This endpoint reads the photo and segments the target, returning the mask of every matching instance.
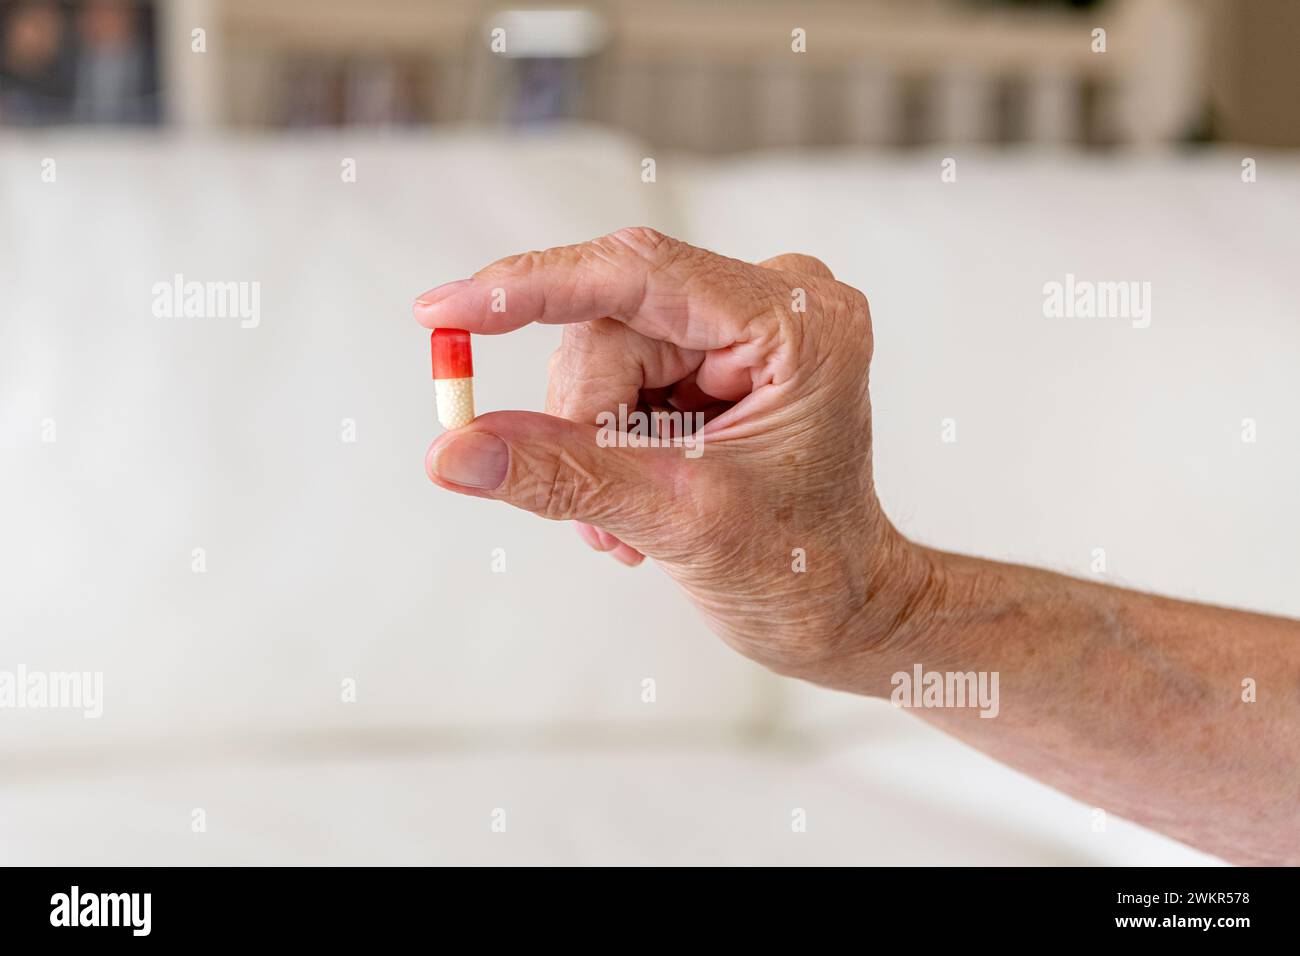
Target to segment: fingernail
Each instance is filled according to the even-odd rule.
[[[497,488],[505,479],[509,462],[508,446],[497,436],[483,432],[472,432],[454,436],[439,448],[431,465],[436,475],[446,481],[468,487],[487,490]]]
[[[430,307],[458,292],[472,281],[471,279],[461,279],[440,285],[421,294],[415,301],[416,306]]]
[[[611,552],[613,557],[625,565],[630,567],[634,567],[638,565],[644,560],[644,556],[628,545],[619,543],[621,544]]]
[[[583,522],[575,522],[575,526],[579,535],[593,550],[600,551],[607,550],[602,545],[599,533],[593,526]]]

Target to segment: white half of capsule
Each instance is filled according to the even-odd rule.
[[[436,398],[437,416],[441,425],[448,430],[462,427],[470,423],[475,417],[473,397],[473,377],[449,379],[434,379]]]

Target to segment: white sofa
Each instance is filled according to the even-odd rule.
[[[879,485],[887,509],[905,531],[938,546],[1089,574],[1094,547],[1105,548],[1110,581],[1298,616],[1300,340],[1287,249],[1300,200],[1300,165],[1262,156],[1259,183],[1243,185],[1234,153],[1137,161],[989,153],[958,157],[958,182],[940,183],[938,154],[779,155],[729,160],[659,157],[657,183],[642,183],[639,146],[580,128],[552,136],[505,139],[471,132],[405,139],[177,139],[44,133],[0,143],[0,581],[0,667],[104,672],[104,714],[0,709],[0,863],[1206,863],[1209,858],[1118,819],[1094,833],[1092,810],[1017,775],[886,705],[782,681],[724,649],[652,565],[631,571],[587,550],[570,530],[504,507],[441,493],[422,475],[422,453],[435,433],[425,337],[408,314],[413,295],[512,251],[576,241],[639,222],[745,259],[798,250],[818,255],[871,297],[878,344],[873,376]],[[536,328],[475,344],[479,408],[540,407],[556,329]],[[1043,318],[1042,284],[1072,274],[1152,282],[1152,324]],[[260,281],[261,320],[156,318],[151,289],[176,274],[202,281]],[[1258,422],[1258,442],[1240,441],[1242,418]],[[940,442],[942,419],[956,419],[957,442]],[[807,811],[807,833],[791,832],[793,809]],[[643,679],[656,680],[657,701],[642,702]],[[339,176],[346,158],[356,159],[357,182]],[[506,833],[490,829],[495,809],[506,810]]]

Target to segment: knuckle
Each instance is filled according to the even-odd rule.
[[[860,290],[838,281],[830,299],[835,319],[833,325],[837,333],[837,338],[848,345],[853,354],[860,355],[869,363],[874,351],[874,340],[868,299]]]
[[[475,273],[475,278],[488,279],[494,276],[502,276],[506,277],[524,275],[536,268],[542,263],[544,252],[537,250],[531,250],[502,258],[492,263]]]
[[[820,259],[814,256],[799,254],[800,259],[809,273],[825,278],[833,278],[833,273],[827,264]]]
[[[625,255],[629,252],[653,266],[660,267],[672,261],[686,248],[686,244],[651,227],[635,226],[620,229],[595,241],[595,245],[603,252],[614,256]]]
[[[766,261],[764,265],[795,273],[795,274],[823,279],[834,279],[833,274],[829,267],[819,258],[801,253],[784,253]]]
[[[641,226],[623,227],[610,234],[607,238],[639,250],[654,250],[665,244],[672,242],[671,238],[653,227]]]
[[[857,321],[865,321],[869,322],[870,314],[869,302],[865,294],[858,289],[841,282],[836,282],[849,317]]]

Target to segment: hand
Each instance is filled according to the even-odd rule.
[[[433,481],[456,492],[500,499],[550,518],[584,521],[587,542],[631,563],[648,554],[685,588],[725,641],[771,669],[858,694],[890,695],[891,679],[921,664],[929,671],[1001,675],[996,720],[957,700],[919,708],[917,715],[1050,785],[1231,860],[1293,865],[1300,861],[1300,701],[1284,690],[1300,683],[1300,626],[1298,622],[1164,599],[1029,568],[933,551],[907,542],[884,517],[873,489],[867,372],[873,346],[867,301],[813,258],[788,254],[755,266],[715,255],[645,229],[629,229],[580,245],[515,256],[420,297],[415,312],[423,324],[499,334],[535,321],[566,324],[563,344],[552,360],[548,415],[496,411],[436,440],[426,460]],[[691,458],[684,447],[601,447],[596,417],[620,406],[676,409],[705,416],[703,453]],[[1243,675],[1280,691],[1249,704],[1239,696]],[[491,312],[495,290],[505,290],[505,312]]]
[[[532,322],[565,325],[562,345],[551,359],[547,415],[518,411],[492,412],[434,442],[425,461],[431,479],[448,490],[505,501],[547,518],[574,520],[587,543],[631,565],[650,555],[688,592],[720,636],[741,653],[779,672],[861,691],[913,656],[903,650],[909,616],[923,600],[933,576],[926,553],[903,539],[882,513],[872,484],[869,382],[872,336],[868,300],[813,257],[785,254],[755,266],[711,253],[645,228],[629,228],[586,243],[504,258],[465,280],[439,287],[416,300],[415,315],[427,327],[457,327],[481,334],[506,333]],[[602,412],[618,416],[619,406],[696,414],[706,423],[695,447],[681,441],[669,447],[601,447],[597,425]]]

